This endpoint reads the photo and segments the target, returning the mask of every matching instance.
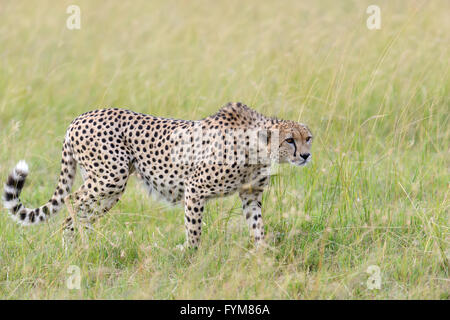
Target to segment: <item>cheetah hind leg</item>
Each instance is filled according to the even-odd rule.
[[[93,230],[92,224],[102,216],[106,214],[119,200],[121,195],[123,194],[124,188],[117,190],[113,193],[109,193],[107,197],[102,198],[98,195],[88,191],[83,184],[78,191],[65,198],[65,202],[70,216],[65,220],[63,228],[63,246],[67,252],[68,247],[72,245],[76,236],[76,231],[80,234],[82,241],[84,247],[87,241],[85,232],[86,228],[88,231]],[[86,180],[85,184],[89,182]]]
[[[70,215],[65,219],[63,226],[63,234],[62,241],[64,249],[68,251],[70,247],[72,247],[76,237],[75,230],[76,228],[82,238],[83,246],[85,245],[85,238],[84,231],[79,222],[81,222],[77,219],[83,207],[81,197],[85,192],[81,187],[78,191],[66,197],[64,200],[66,207]]]

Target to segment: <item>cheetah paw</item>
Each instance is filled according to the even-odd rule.
[[[188,242],[184,242],[183,244],[178,244],[176,247],[176,249],[180,250],[178,251],[183,251],[189,248],[189,246]]]

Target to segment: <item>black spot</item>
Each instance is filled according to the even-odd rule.
[[[47,215],[49,214],[49,210],[47,206],[43,206],[45,207],[42,207],[42,210],[46,216]]]
[[[19,203],[19,204],[13,207],[12,210],[13,214],[17,213],[20,209],[22,206],[23,205]]]
[[[8,201],[12,200],[16,198],[16,195],[12,193],[6,192],[4,194],[4,198],[7,202]]]

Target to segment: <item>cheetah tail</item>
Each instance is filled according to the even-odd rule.
[[[27,163],[24,161],[19,161],[9,176],[5,184],[2,198],[4,206],[8,211],[13,220],[24,226],[35,224],[42,222],[58,212],[64,203],[64,199],[70,191],[75,177],[76,164],[70,154],[70,158],[66,161],[63,157],[61,175],[59,179],[58,185],[54,194],[48,202],[42,206],[34,209],[26,208],[21,202],[19,198],[27,176],[29,172]]]

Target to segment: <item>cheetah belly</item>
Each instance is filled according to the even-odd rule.
[[[178,187],[176,188],[168,186],[163,186],[159,185],[154,181],[150,179],[142,178],[144,186],[150,195],[154,197],[157,200],[161,200],[169,203],[173,205],[181,202],[184,198],[184,188]]]

